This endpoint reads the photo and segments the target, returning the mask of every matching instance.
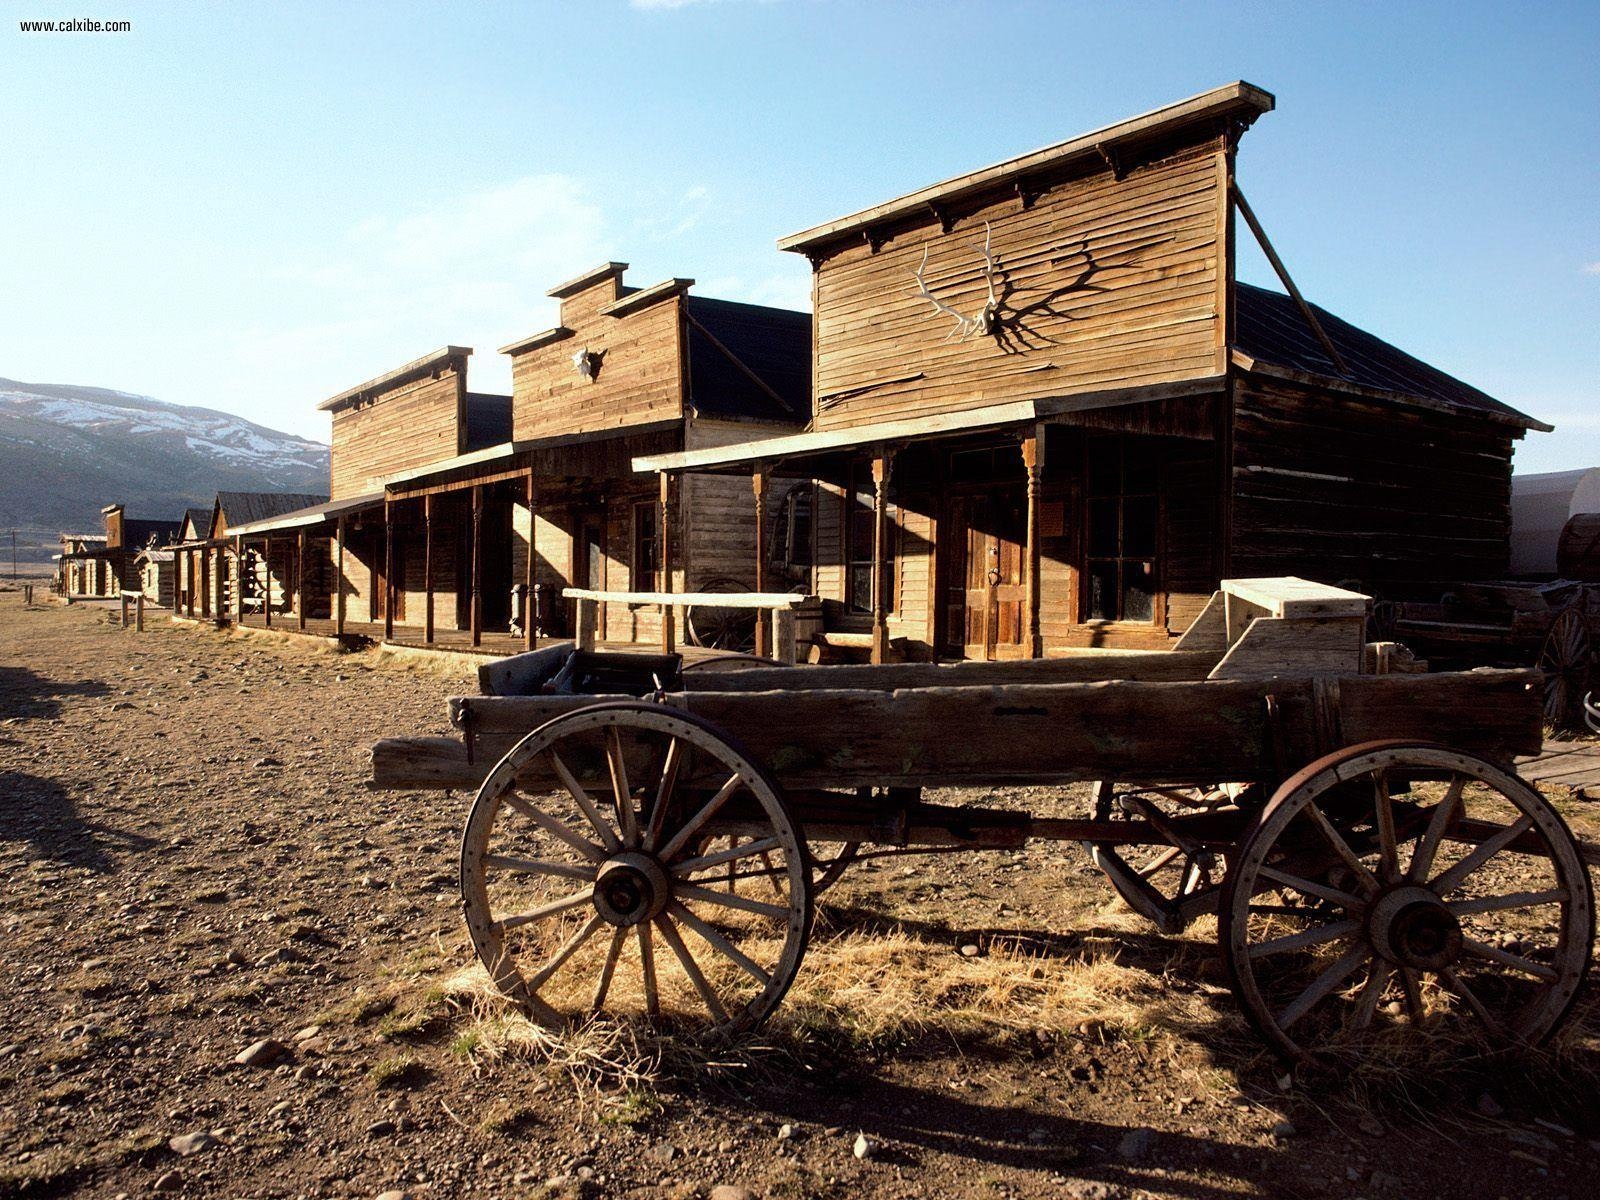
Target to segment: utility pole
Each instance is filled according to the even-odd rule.
[[[17,544],[16,541],[17,530],[14,528],[10,530],[13,566],[12,573],[13,581],[18,578]]]

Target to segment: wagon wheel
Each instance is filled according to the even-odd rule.
[[[1538,656],[1537,666],[1545,675],[1545,718],[1553,727],[1564,728],[1570,721],[1579,701],[1589,690],[1593,648],[1582,606],[1576,603],[1567,606],[1558,614],[1546,635]]]
[[[1125,815],[1156,823],[1170,835],[1167,845],[1121,846],[1085,841],[1081,846],[1124,902],[1167,934],[1178,934],[1198,916],[1216,910],[1216,899],[1227,873],[1226,855],[1192,841],[1182,830],[1182,816],[1200,811],[1234,811],[1239,794],[1233,787],[1173,787],[1119,788],[1113,781],[1096,781],[1090,818],[1097,821],[1113,821]]]
[[[726,734],[698,717],[642,702],[596,704],[550,721],[524,738],[488,775],[472,807],[462,844],[461,883],[469,931],[478,955],[499,987],[541,1024],[554,1027],[597,1013],[656,1020],[688,1031],[721,1035],[744,1032],[758,1025],[780,1002],[798,970],[811,926],[812,898],[809,857],[788,804],[771,776]],[[730,863],[736,880],[763,880],[763,888],[725,889]]]
[[[750,653],[755,649],[755,633],[759,610],[708,605],[692,605],[687,608],[685,616],[686,630],[689,641],[699,647]],[[742,593],[748,590],[742,583],[730,577],[711,579],[697,590],[704,592]]]
[[[1543,1041],[1565,1018],[1586,971],[1595,927],[1590,882],[1570,831],[1537,791],[1511,773],[1472,756],[1429,745],[1375,741],[1335,752],[1307,766],[1279,788],[1243,845],[1223,896],[1219,935],[1244,1012],[1273,1047],[1288,1057],[1376,1055],[1424,1032],[1465,1038],[1489,1050]]]

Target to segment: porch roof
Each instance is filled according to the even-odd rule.
[[[883,421],[842,428],[755,439],[747,442],[633,458],[636,472],[717,471],[732,473],[763,463],[771,464],[781,460],[800,460],[877,445],[893,445],[1032,424],[1071,413],[1216,392],[1225,378],[1217,376],[1171,384],[1128,388],[1012,402],[944,414]]]
[[[443,459],[385,477],[381,481],[387,491],[404,492],[417,490],[456,475],[462,484],[486,477],[502,477],[506,472],[534,468],[536,475],[586,474],[582,469],[559,471],[541,470],[550,465],[537,462],[538,455],[630,438],[647,437],[654,438],[683,430],[683,420],[675,417],[652,422],[505,442],[488,448]],[[577,468],[582,464],[562,463]]]
[[[233,527],[228,531],[230,536],[254,535],[282,530],[307,528],[338,517],[380,506],[385,498],[382,491],[331,501]]]

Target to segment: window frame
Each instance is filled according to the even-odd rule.
[[[1081,624],[1122,625],[1144,629],[1166,624],[1164,584],[1165,518],[1164,460],[1160,445],[1132,435],[1116,434],[1085,439],[1082,478],[1080,597]],[[1149,501],[1153,519],[1148,554],[1128,553],[1127,513],[1130,501]],[[1129,564],[1149,564],[1150,616],[1127,617]],[[1115,602],[1113,615],[1096,616],[1092,613],[1096,565],[1115,566]],[[1096,501],[1115,500],[1115,554],[1095,553]],[[1117,455],[1115,490],[1100,490],[1095,486],[1096,462],[1113,452]],[[1128,463],[1130,448],[1148,457],[1138,465],[1148,471],[1149,485],[1130,490]]]

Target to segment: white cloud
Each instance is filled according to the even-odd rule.
[[[1600,275],[1600,261],[1586,263],[1582,268],[1583,274]]]

